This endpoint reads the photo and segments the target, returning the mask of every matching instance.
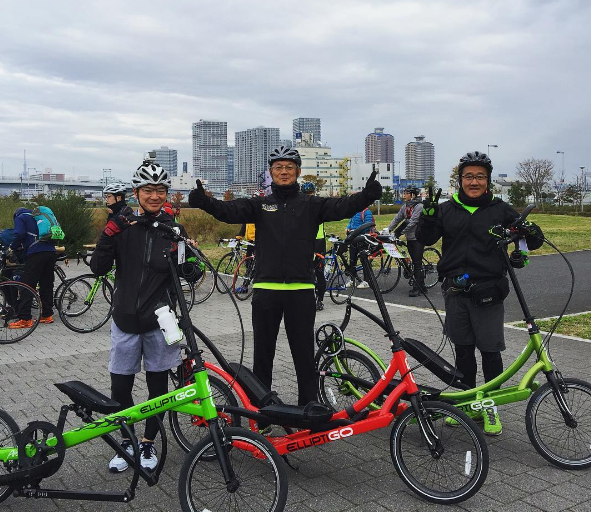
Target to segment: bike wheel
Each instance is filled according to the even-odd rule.
[[[60,305],[59,314],[64,325],[75,332],[84,333],[95,331],[104,325],[112,315],[112,300],[113,288],[106,278],[99,283],[94,275],[88,274],[73,279],[64,289],[60,298]]]
[[[210,435],[197,444],[187,456],[180,472],[178,489],[183,512],[256,510],[260,512],[269,511],[279,512],[284,510],[288,489],[288,481],[283,460],[269,441],[259,434],[240,428],[224,428],[222,432],[222,440],[229,462],[239,484],[238,488],[233,492],[229,491],[218,463],[206,462],[203,456],[214,451],[212,439]]]
[[[184,414],[171,410],[169,413],[169,422],[173,436],[181,448],[186,452],[191,451],[196,444],[209,434],[209,423],[201,417]],[[218,406],[228,405],[237,407],[238,403],[227,383],[221,379],[215,376],[209,376],[209,380],[212,392],[214,403]],[[240,427],[241,421],[240,416],[219,411],[218,416],[225,426],[233,426]],[[215,454],[211,454],[211,459],[215,458]],[[204,454],[203,459],[206,460],[207,454]]]
[[[0,410],[0,448],[7,447],[17,447],[17,433],[19,432],[19,428],[17,424],[9,414],[2,410]],[[16,468],[16,461],[12,462],[0,463],[0,476],[9,473],[14,468]],[[9,484],[4,486],[0,486],[0,503],[10,496],[12,492],[12,488]]]
[[[5,281],[0,283],[0,344],[11,344],[22,340],[32,333],[36,328],[39,323],[42,311],[42,307],[41,300],[37,292],[29,286],[23,283],[15,281]],[[12,329],[8,325],[19,320],[18,313],[19,304],[23,301],[30,301],[31,326],[27,327]]]
[[[226,254],[221,258],[216,267],[217,278],[216,281],[216,288],[220,293],[224,294],[231,290],[233,278],[238,262],[238,261],[233,252],[231,252]]]
[[[256,268],[256,262],[254,256],[250,256],[244,258],[238,265],[233,277],[232,287],[232,291],[235,297],[240,300],[247,300],[253,293],[252,281]]]
[[[343,304],[351,297],[355,290],[356,286],[356,279],[347,271],[343,272],[337,272],[333,277],[330,282],[328,289],[331,300],[336,304]]]
[[[184,278],[180,278],[181,287],[183,291],[184,298],[187,305],[188,310],[191,310],[195,302],[195,290],[192,284],[187,282]]]
[[[333,372],[338,372],[340,367],[342,372],[373,383],[377,382],[380,378],[381,374],[379,370],[371,360],[363,354],[350,350],[343,350],[334,356],[326,358],[319,367],[320,375],[318,380],[319,398],[320,402],[336,411],[342,410],[354,403],[370,389],[337,377],[329,376]],[[329,374],[323,376],[322,371]],[[383,403],[381,398],[377,403]]]
[[[432,288],[438,283],[439,279],[439,273],[438,275],[437,265],[441,257],[440,252],[436,249],[432,247],[428,247],[424,249],[422,261],[423,267],[424,280],[426,288]]]
[[[398,259],[389,256],[383,260],[383,264],[377,276],[376,277],[381,294],[392,292],[391,291],[396,287],[400,280],[401,274],[401,269],[398,262]]]
[[[59,310],[59,298],[64,286],[67,284],[68,280],[66,277],[65,271],[60,267],[56,264],[54,267],[54,272],[56,276],[59,281],[59,285],[55,289],[53,297],[53,303],[55,307]]]
[[[568,393],[560,392],[561,398],[567,405],[576,422],[576,426],[568,426],[560,411],[552,386],[548,383],[544,384],[533,394],[528,403],[526,411],[526,429],[531,442],[540,455],[548,461],[557,466],[566,469],[583,469],[591,466],[591,426],[589,422],[589,415],[591,411],[591,384],[579,379],[564,379]]]
[[[487,446],[481,431],[465,413],[449,404],[434,401],[422,403],[427,419],[440,443],[436,454],[432,454],[428,447],[413,408],[409,407],[399,416],[392,429],[390,439],[391,456],[396,470],[400,477],[411,490],[426,500],[434,503],[447,504],[462,502],[476,493],[485,481],[488,472],[489,458]],[[457,428],[446,427],[446,418],[451,418],[457,422]]]
[[[204,302],[212,295],[216,285],[216,275],[213,266],[208,261],[200,260],[199,263],[202,267],[203,274],[200,279],[193,284],[195,298],[194,303],[199,304]]]

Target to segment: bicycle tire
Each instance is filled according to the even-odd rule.
[[[337,412],[350,406],[354,403],[369,390],[347,381],[327,375],[323,375],[322,372],[326,372],[330,373],[337,370],[337,363],[336,359],[338,358],[338,364],[348,373],[359,378],[375,383],[380,379],[381,373],[374,363],[364,354],[351,350],[343,350],[334,356],[326,358],[319,367],[320,374],[318,380],[318,397],[320,402]],[[384,400],[378,400],[379,404]],[[356,396],[356,391],[359,396]]]
[[[437,268],[437,264],[441,258],[441,253],[436,248],[428,247],[424,249],[422,260],[423,266],[424,281],[426,288],[433,288],[439,281],[439,276]]]
[[[171,410],[169,412],[169,423],[173,436],[183,451],[190,452],[196,444],[209,434],[209,423],[201,417],[197,417]],[[209,375],[209,380],[212,392],[213,399],[216,406],[228,405],[236,407],[239,406],[237,400],[226,382],[218,377]],[[226,413],[219,411],[218,418],[223,422],[225,426],[241,427],[241,417],[235,414]],[[211,461],[215,458],[214,454],[211,458]]]
[[[216,277],[215,270],[208,260],[199,260],[199,263],[203,265],[203,273],[200,279],[193,283],[194,295],[195,295],[194,304],[200,304],[206,301],[213,293],[216,286]]]
[[[464,501],[474,495],[480,488],[484,482],[488,473],[489,461],[488,449],[482,432],[470,418],[460,410],[447,403],[434,401],[422,403],[430,422],[443,447],[438,457],[430,453],[412,407],[407,408],[397,419],[391,431],[390,440],[391,457],[398,475],[411,490],[429,502],[443,504],[451,504]],[[445,421],[448,416],[457,422],[457,428],[447,427]],[[432,477],[437,481],[432,484],[426,484],[427,477]],[[459,479],[457,484],[452,483],[453,478]]]
[[[356,288],[356,279],[348,271],[336,273],[330,281],[328,289],[331,300],[336,304],[340,305],[345,303],[353,294]]]
[[[228,427],[223,429],[223,439],[233,471],[241,485],[234,493],[228,490],[218,463],[205,461],[204,455],[213,450],[213,443],[210,434],[197,444],[186,457],[180,472],[178,489],[181,507],[184,512],[194,512],[208,510],[224,510],[228,511],[249,510],[280,512],[284,510],[288,491],[288,480],[284,462],[270,442],[259,434],[245,429]],[[255,474],[247,475],[250,470]],[[269,494],[268,498],[261,494]]]
[[[579,379],[570,378],[564,380],[568,390],[568,394],[561,393],[577,423],[576,427],[567,426],[563,417],[557,405],[552,386],[548,382],[538,388],[528,402],[525,419],[527,432],[531,442],[538,453],[549,462],[563,469],[584,469],[591,466],[591,453],[589,449],[591,442],[591,427],[589,427],[589,413],[591,409],[591,384]],[[556,441],[556,447],[550,447],[550,441]],[[587,430],[581,433],[580,429],[586,426]],[[558,450],[563,450],[568,453],[559,453]],[[542,420],[547,424],[542,425]]]
[[[228,252],[219,261],[216,267],[216,288],[220,293],[225,294],[231,289],[234,274],[238,263],[234,252]],[[222,283],[226,283],[225,287]]]
[[[28,336],[37,328],[42,314],[42,305],[40,297],[36,290],[22,282],[16,281],[4,281],[0,283],[0,344],[8,344],[15,343],[22,340]],[[18,320],[18,306],[23,299],[27,294],[31,303],[30,313],[31,315],[32,325],[26,328],[12,329],[8,325]]]
[[[66,327],[75,332],[84,333],[92,332],[100,328],[108,321],[112,314],[112,302],[113,288],[107,278],[103,278],[100,286],[102,290],[97,290],[91,302],[87,300],[89,292],[98,278],[92,274],[85,274],[73,279],[64,289],[60,297],[60,303],[59,316]]]
[[[20,430],[15,420],[5,411],[0,409],[0,446],[8,446],[17,447],[18,443],[17,436]],[[0,486],[0,503],[7,499],[12,493],[13,488],[12,485],[6,485],[4,486]],[[4,463],[0,463],[0,475],[8,473],[10,470]]]
[[[242,259],[238,265],[234,274],[232,284],[232,292],[237,299],[244,301],[249,299],[253,293],[252,279],[256,270],[256,261],[254,256],[249,256]],[[244,291],[240,291],[241,288],[246,290]]]
[[[380,271],[376,277],[380,291],[383,294],[391,292],[399,283],[401,275],[401,268],[398,262],[398,259],[388,255]]]
[[[188,311],[192,311],[191,310],[195,302],[195,290],[192,284],[187,282],[184,278],[180,277],[179,278],[185,301],[186,302]]]

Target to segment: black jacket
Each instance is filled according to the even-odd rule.
[[[238,199],[231,201],[219,201],[209,196],[202,208],[218,220],[229,223],[256,223],[256,247],[255,252],[257,264],[255,282],[296,283],[314,283],[313,257],[316,238],[319,226],[323,222],[348,218],[372,204],[364,191],[345,198],[330,198],[307,195],[299,192],[299,188],[294,188],[284,197],[280,188],[273,186],[273,193],[265,197]]]
[[[512,207],[498,198],[493,198],[489,204],[479,208],[472,214],[453,199],[440,204],[437,218],[421,215],[416,233],[417,240],[424,245],[433,245],[442,237],[442,256],[438,266],[440,279],[447,277],[452,278],[467,273],[471,279],[481,279],[499,277],[506,275],[504,258],[496,244],[498,239],[488,232],[491,227],[498,224],[508,227],[519,215]],[[527,236],[526,240],[530,250],[539,248],[543,243],[540,238]]]
[[[149,228],[147,224],[142,222],[142,217],[138,217],[139,222],[114,236],[101,235],[91,258],[90,267],[95,275],[103,275],[111,269],[114,261],[116,265],[115,280],[115,289],[113,299],[113,318],[118,327],[126,333],[143,333],[159,328],[154,312],[159,302],[170,303],[169,296],[174,301],[174,293],[167,261],[164,257],[164,249],[171,246],[174,250],[172,258],[176,258],[176,247],[171,240],[163,238],[162,233]],[[162,213],[157,218],[159,222],[172,226],[179,226],[183,235],[187,236],[183,227],[175,223],[169,215]]]

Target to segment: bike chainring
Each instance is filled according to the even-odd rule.
[[[316,330],[315,337],[316,343],[319,348],[326,356],[331,357],[336,355],[344,349],[344,335],[340,327],[332,323],[324,323]]]
[[[65,446],[62,434],[55,425],[44,421],[33,421],[20,433],[18,444],[18,469],[12,474],[18,477],[19,483],[36,483],[41,479],[53,475],[62,465],[65,455]]]

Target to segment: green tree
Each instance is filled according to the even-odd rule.
[[[314,175],[305,175],[301,177],[302,182],[313,182],[316,187],[316,194],[319,194],[322,189],[323,189],[327,182],[327,180],[326,180]]]
[[[382,193],[381,202],[385,204],[392,204],[394,200],[394,196],[392,188],[389,186],[385,186]]]
[[[425,183],[424,188],[427,192],[428,191],[430,186],[432,188],[435,193],[439,187],[437,182],[434,177],[435,176],[429,176]]]
[[[531,158],[518,163],[517,166],[517,176],[525,183],[530,185],[532,194],[537,205],[541,205],[542,211],[544,207],[544,203],[542,195],[542,189],[551,182],[554,174],[552,161],[545,159],[537,159]]]
[[[531,188],[528,184],[524,184],[517,180],[511,184],[511,186],[508,192],[509,200],[512,205],[518,207],[525,206],[527,201],[527,197],[531,194]]]
[[[450,189],[456,191],[456,193],[459,189],[459,181],[458,166],[455,166],[452,170],[449,180],[449,185]]]

